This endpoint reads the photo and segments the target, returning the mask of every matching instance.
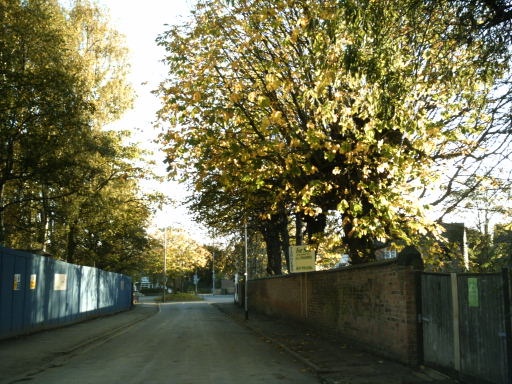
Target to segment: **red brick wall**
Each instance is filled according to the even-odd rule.
[[[349,338],[377,352],[408,364],[416,364],[418,360],[417,347],[416,275],[413,267],[400,265],[395,261],[388,261],[327,271],[296,274],[275,278],[252,280],[249,287],[249,308],[266,314],[304,322],[316,328],[332,331]]]

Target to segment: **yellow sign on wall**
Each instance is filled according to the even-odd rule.
[[[308,248],[308,246],[290,246],[290,273],[306,272],[315,271],[315,251]]]
[[[34,290],[36,289],[37,279],[37,275],[35,274],[31,274],[30,277],[30,290]]]

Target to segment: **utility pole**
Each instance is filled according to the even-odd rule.
[[[198,283],[200,279],[197,274],[197,269],[193,277],[193,281],[195,286],[195,293],[197,296],[198,292]]]
[[[244,300],[245,314],[245,320],[248,320],[248,282],[249,278],[248,267],[248,258],[247,231],[247,221],[245,221],[244,226],[244,232],[245,264],[245,296]]]
[[[213,248],[212,253],[212,296],[216,295],[215,294],[215,263],[214,265],[215,259],[215,251]]]
[[[166,285],[167,281],[166,269],[167,255],[167,228],[168,227],[164,228],[164,268],[163,266],[164,275],[163,282],[164,280],[163,289],[163,297],[162,302],[165,303],[166,293],[166,289],[167,289]]]

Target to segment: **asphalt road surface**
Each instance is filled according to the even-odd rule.
[[[29,381],[40,384],[131,383],[223,384],[282,383],[318,383],[317,378],[289,355],[226,316],[208,302],[224,299],[210,296],[205,302],[169,303],[161,305],[157,314],[127,329],[121,334],[90,346],[68,359],[64,358],[53,366],[30,377]]]

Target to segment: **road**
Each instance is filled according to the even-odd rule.
[[[204,302],[170,303],[162,304],[157,314],[127,329],[121,334],[90,346],[69,358],[64,358],[52,367],[31,376],[31,381],[40,384],[131,383],[221,384],[240,383],[248,384],[257,383],[318,383],[317,378],[305,369],[303,365],[293,360],[291,356],[281,351],[273,344],[267,342],[243,326],[233,321],[210,304],[215,300],[227,300],[220,297],[208,297]]]

